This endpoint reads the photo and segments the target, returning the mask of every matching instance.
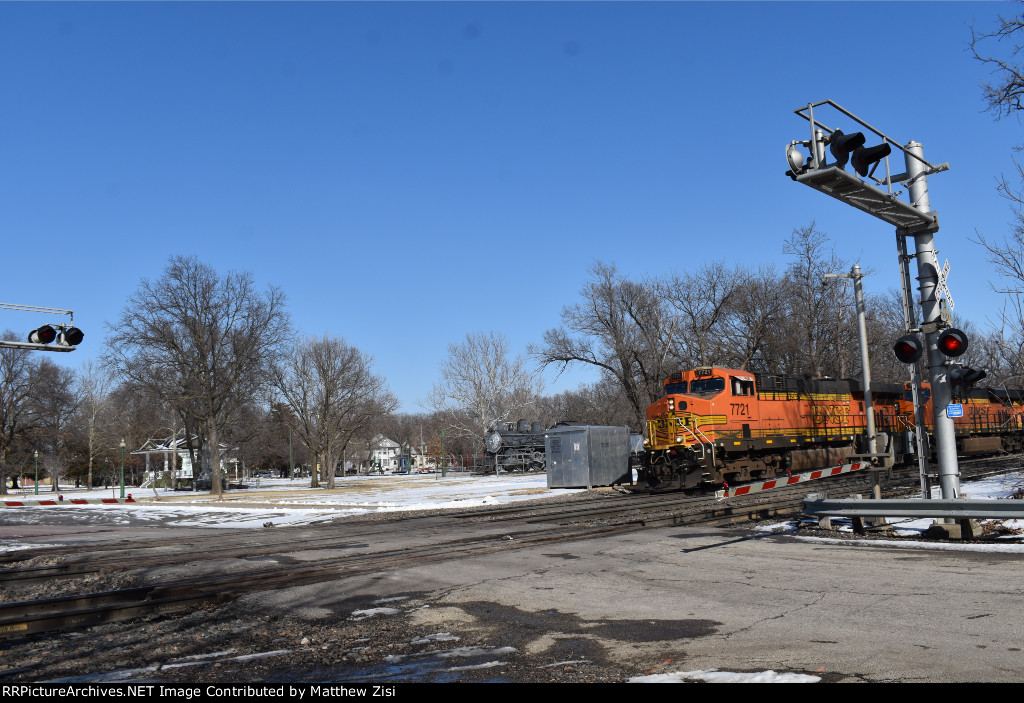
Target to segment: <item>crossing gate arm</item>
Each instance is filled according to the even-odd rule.
[[[734,488],[726,488],[716,492],[716,497],[722,499],[750,494],[775,488],[824,478],[828,478],[842,474],[860,470],[872,465],[860,462],[854,462],[849,464],[841,464],[835,467],[817,470],[747,485]]]

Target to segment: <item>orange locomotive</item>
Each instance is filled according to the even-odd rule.
[[[866,453],[866,421],[862,383],[856,380],[817,379],[806,376],[765,374],[714,367],[702,367],[674,374],[664,382],[665,396],[648,407],[643,460],[638,475],[638,487],[656,491],[687,489],[703,484],[736,483],[836,465],[853,454]],[[962,417],[954,417],[959,452],[982,453],[1020,450],[1024,392],[995,389],[961,390]],[[913,460],[916,448],[911,435],[914,429],[913,403],[909,384],[871,384],[878,452],[890,454],[894,463]],[[926,423],[933,422],[928,385],[923,388]]]

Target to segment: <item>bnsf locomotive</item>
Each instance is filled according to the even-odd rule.
[[[856,380],[817,379],[806,376],[764,374],[716,367],[703,367],[674,374],[664,382],[665,396],[648,407],[643,461],[638,474],[638,486],[651,490],[680,490],[704,484],[736,483],[836,465],[853,454],[865,453],[866,419],[862,384]],[[963,416],[954,419],[958,451],[965,454],[1020,450],[1024,409],[1024,392],[990,389],[960,390],[958,399],[963,405]],[[891,454],[895,464],[913,460],[916,448],[912,438],[915,422],[910,384],[870,384],[877,439],[875,451]],[[929,387],[925,383],[922,396],[929,432],[933,418]]]

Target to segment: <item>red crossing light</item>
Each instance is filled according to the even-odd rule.
[[[909,334],[898,339],[893,348],[896,356],[899,361],[908,364],[916,362],[921,356],[923,349],[920,339],[915,335]]]
[[[51,344],[56,338],[57,334],[54,328],[48,325],[45,325],[30,332],[28,336],[28,342],[36,344]]]
[[[948,328],[939,335],[937,342],[938,349],[947,356],[952,357],[959,357],[967,351],[968,345],[968,338],[964,332],[955,328]]]

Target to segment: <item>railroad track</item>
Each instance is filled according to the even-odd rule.
[[[13,637],[134,618],[149,612],[162,613],[193,607],[198,603],[230,599],[250,592],[300,586],[338,579],[341,573],[346,578],[400,568],[413,568],[447,561],[551,543],[558,543],[641,529],[642,524],[624,523],[619,525],[589,527],[567,530],[560,526],[504,534],[492,532],[480,537],[461,538],[412,547],[321,559],[307,564],[265,567],[237,572],[174,580],[150,586],[40,600],[0,604],[0,636]]]
[[[44,580],[219,559],[248,559],[324,549],[328,554],[299,565],[266,566],[110,591],[0,604],[0,637],[10,638],[193,609],[199,604],[227,600],[246,593],[299,586],[401,568],[410,568],[545,544],[565,542],[668,525],[721,525],[799,514],[804,496],[818,484],[804,483],[720,502],[712,496],[657,495],[619,495],[609,499],[472,510],[400,522],[402,535],[426,532],[421,543],[392,548],[375,548],[371,543],[381,535],[381,523],[359,522],[319,528],[281,528],[279,533],[231,531],[246,543],[225,545],[219,532],[216,546],[197,539],[184,545],[178,540],[117,541],[100,545],[98,553],[77,554],[58,565],[0,570],[0,586],[22,585]],[[1021,466],[1021,456],[962,463],[964,477],[990,475]],[[843,475],[821,482],[832,495],[870,490],[871,478],[868,472]],[[887,493],[914,490],[919,485],[916,469],[893,472],[884,482]],[[49,549],[31,551],[30,556],[70,556],[65,550]],[[443,538],[447,534],[465,535],[472,523],[475,536]]]

